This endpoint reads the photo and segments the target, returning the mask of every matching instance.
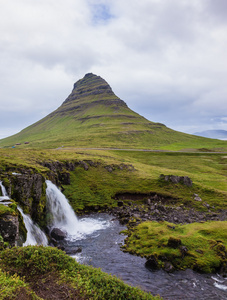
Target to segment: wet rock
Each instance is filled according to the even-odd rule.
[[[173,272],[175,270],[172,264],[168,261],[164,263],[164,265],[163,270],[169,273]]]
[[[50,235],[51,235],[51,237],[55,239],[57,241],[58,241],[62,240],[66,238],[67,234],[58,228],[53,228]]]
[[[82,248],[80,247],[76,248],[66,248],[63,250],[67,253],[65,254],[72,255],[77,254],[82,252]]]
[[[158,261],[155,255],[151,255],[147,260],[145,264],[145,267],[152,270],[156,270],[160,268],[159,267]]]

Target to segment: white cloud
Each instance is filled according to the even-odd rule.
[[[70,93],[74,82],[84,76],[84,74],[91,71],[107,80],[117,95],[128,103],[130,107],[151,120],[165,123],[173,128],[184,131],[199,131],[193,127],[220,126],[227,130],[226,122],[217,121],[217,117],[225,118],[227,89],[225,81],[227,77],[227,62],[226,55],[227,41],[226,0],[213,0],[144,0],[138,1],[122,0],[41,0],[37,1],[23,0],[0,1],[1,6],[0,17],[0,106],[0,119],[5,120],[6,114],[11,114],[11,126],[15,131],[36,121],[58,107]],[[1,130],[3,133],[5,124],[1,122]]]

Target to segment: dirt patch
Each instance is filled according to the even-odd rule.
[[[68,299],[88,299],[81,295],[80,296],[80,291],[74,288],[68,284],[60,281],[58,276],[53,273],[49,273],[44,275],[38,276],[34,276],[31,278],[29,278],[28,282],[32,290],[40,297],[44,299],[52,300],[53,299],[57,300]],[[29,298],[20,298],[23,299],[31,299]]]

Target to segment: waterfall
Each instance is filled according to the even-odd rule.
[[[2,196],[0,196],[0,201],[5,200],[9,200],[10,199],[2,182],[3,181],[0,181],[0,185],[2,194]]]
[[[68,201],[62,192],[58,188],[58,187],[48,180],[46,180],[47,187],[46,191],[47,199],[47,212],[50,216],[49,224],[51,229],[58,228],[67,233],[67,239],[73,240],[77,239],[82,238],[86,235],[93,233],[93,232],[107,227],[109,224],[100,220],[89,218],[85,218],[78,220],[78,219]]]
[[[24,222],[27,232],[27,237],[26,241],[23,245],[23,246],[32,245],[41,245],[46,246],[48,245],[48,241],[46,236],[44,232],[36,225],[28,215],[24,214],[23,210],[18,206],[19,207],[17,207],[21,214],[23,218]]]

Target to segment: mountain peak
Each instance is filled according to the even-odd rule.
[[[103,96],[112,96],[116,97],[111,88],[109,84],[102,78],[92,73],[87,73],[83,78],[79,80],[74,84],[72,92],[68,98],[66,99],[64,103],[66,103],[69,101],[80,99],[84,97],[92,96],[96,96],[98,95],[102,97],[103,99]]]

